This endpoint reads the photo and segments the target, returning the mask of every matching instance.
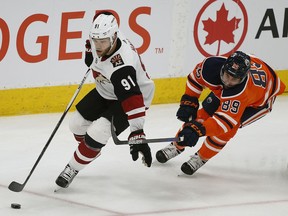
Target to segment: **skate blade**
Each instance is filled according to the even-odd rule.
[[[189,178],[193,175],[189,175],[182,173],[181,173],[177,175],[177,177],[184,178]]]
[[[63,188],[57,185],[55,189],[54,188],[54,193],[56,193],[61,190],[63,189]]]

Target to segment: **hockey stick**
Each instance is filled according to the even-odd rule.
[[[153,143],[168,142],[176,142],[183,141],[184,139],[184,137],[180,137],[162,138],[149,139],[141,140],[130,140],[132,141],[126,140],[122,140],[124,141],[119,140],[114,129],[113,118],[112,116],[111,125],[111,132],[113,140],[116,145],[120,145],[135,144]]]
[[[21,192],[30,178],[36,167],[41,159],[43,155],[50,143],[58,129],[65,117],[72,105],[79,93],[85,81],[89,74],[90,70],[90,67],[85,74],[85,75],[74,94],[70,101],[61,117],[53,131],[48,140],[31,170],[25,181],[21,184],[17,182],[14,181],[10,183],[11,184],[7,187],[12,191],[17,192]]]

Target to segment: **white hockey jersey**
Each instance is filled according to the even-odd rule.
[[[96,84],[96,89],[103,98],[110,100],[118,100],[121,102],[123,109],[128,116],[131,132],[143,128],[145,116],[145,111],[151,104],[154,94],[154,90],[155,88],[153,80],[151,80],[145,69],[140,57],[134,47],[127,38],[126,38],[118,31],[118,36],[116,50],[112,55],[99,58],[96,53],[95,47],[92,45],[93,62],[90,67],[91,67]]]

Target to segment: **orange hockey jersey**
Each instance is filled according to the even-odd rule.
[[[204,61],[196,65],[195,69],[189,74],[187,78],[185,94],[199,98],[204,88],[209,88],[220,101],[220,105],[214,114],[205,120],[203,123],[206,129],[206,136],[215,136],[223,134],[230,131],[235,127],[239,127],[242,114],[247,107],[260,108],[266,106],[269,101],[277,95],[279,95],[283,93],[285,89],[285,85],[270,66],[258,58],[250,55],[251,61],[251,68],[246,79],[240,84],[232,88],[226,89],[223,86],[220,75],[221,69],[226,60],[226,57],[215,56],[206,58]]]

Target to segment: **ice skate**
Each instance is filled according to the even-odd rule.
[[[192,175],[194,173],[207,162],[205,161],[203,161],[196,152],[195,155],[191,156],[190,160],[189,160],[186,162],[182,164],[181,168],[182,172],[188,175]]]
[[[173,158],[182,153],[185,149],[181,150],[177,149],[175,145],[172,143],[169,144],[169,145],[162,149],[158,151],[157,150],[156,157],[157,161],[161,163],[165,163],[169,160]]]
[[[60,174],[58,177],[55,182],[58,186],[62,188],[66,188],[70,185],[74,178],[78,173],[78,171],[73,169],[73,167],[72,169],[68,163],[65,168]]]

